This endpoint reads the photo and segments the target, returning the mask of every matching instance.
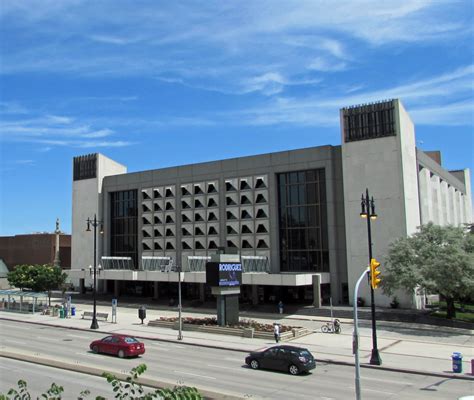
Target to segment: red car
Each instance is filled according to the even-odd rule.
[[[100,340],[93,341],[90,345],[90,349],[95,353],[104,353],[116,355],[121,358],[128,357],[132,357],[141,355],[145,353],[145,348],[144,343],[140,342],[135,338],[130,336],[122,335],[112,335],[104,338]]]

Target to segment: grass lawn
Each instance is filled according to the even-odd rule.
[[[463,308],[461,312],[461,304],[456,302],[455,304],[456,312],[456,318],[452,319],[455,320],[467,322],[474,323],[474,304],[463,304]],[[437,308],[430,314],[433,316],[442,318],[446,318],[446,302],[440,302],[432,304]]]

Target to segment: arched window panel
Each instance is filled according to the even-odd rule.
[[[184,226],[181,228],[182,232],[182,236],[193,236],[192,233],[192,226],[190,227],[184,227]]]
[[[181,214],[181,222],[184,223],[188,223],[193,221],[193,212],[191,211],[183,211]]]
[[[241,248],[244,249],[252,249],[253,247],[252,242],[253,244],[253,241],[245,239],[242,239],[242,241]]]
[[[258,204],[264,204],[268,203],[267,197],[268,199],[268,194],[265,192],[257,192],[259,193],[255,193],[255,203]]]
[[[255,183],[255,187],[256,189],[260,189],[267,188],[268,186],[268,176],[266,175],[262,176],[258,176],[254,178]]]
[[[204,208],[204,202],[203,204],[204,199],[202,198],[195,198],[194,203],[194,207],[197,208]]]
[[[207,184],[207,188],[206,192],[209,194],[216,193],[218,192],[218,183],[216,182],[208,182]]]
[[[219,247],[219,243],[218,239],[212,239],[208,241],[208,243],[207,247],[209,250],[213,250],[218,248]]]
[[[156,212],[163,211],[163,203],[161,202],[155,201],[153,205],[153,209],[155,213]]]
[[[237,248],[237,247],[233,240],[227,240],[227,247],[232,248]]]
[[[207,227],[207,235],[211,236],[214,235],[218,235],[219,233],[219,231],[218,224],[209,224]]]
[[[181,243],[182,247],[182,250],[192,250],[192,246],[191,243],[190,243],[186,241],[182,241]]]
[[[240,230],[242,234],[253,234],[253,224],[251,223],[243,223],[241,226],[241,230]]]
[[[154,241],[154,250],[159,250],[157,251],[163,250],[163,241]]]
[[[181,185],[181,189],[180,187],[181,192],[181,196],[191,196],[192,194],[192,188],[190,184],[186,185]]]
[[[269,246],[266,240],[264,239],[258,239],[257,242],[257,248],[260,249],[265,249],[269,248]]]
[[[269,207],[267,206],[259,206],[256,208],[255,217],[255,218],[260,219],[268,219],[269,215]]]
[[[207,221],[209,222],[214,221],[218,221],[218,210],[216,211],[207,211]]]
[[[161,199],[163,196],[163,188],[154,188],[153,191],[153,198],[156,199]]]
[[[150,232],[148,230],[144,229],[143,228],[142,233],[143,238],[150,238],[151,236]]]
[[[252,188],[251,178],[244,178],[239,180],[239,189],[242,191],[247,190],[251,190]]]
[[[148,213],[152,211],[151,208],[151,202],[150,202],[146,201],[148,202],[143,202],[142,205],[142,212],[144,213]]]
[[[238,222],[236,223],[227,223],[226,226],[226,231],[227,235],[238,235],[239,233],[239,226]]]
[[[204,217],[204,213],[198,212],[197,211],[194,215],[194,218],[195,222],[203,222],[205,221]]]
[[[231,193],[226,195],[226,205],[229,206],[234,206],[238,204],[238,197],[236,193]]]
[[[151,250],[152,250],[152,241],[150,240],[143,240],[142,243],[142,250],[146,251]]]
[[[238,210],[237,209],[235,210],[227,210],[226,213],[226,219],[229,220],[237,220],[237,214]]]
[[[243,220],[249,219],[253,219],[253,209],[251,208],[241,208],[240,214],[240,218]]]
[[[204,246],[202,241],[200,240],[195,240],[194,246],[196,250],[204,250],[205,248],[205,246]]]
[[[192,208],[191,207],[190,202],[186,200],[182,200],[181,203],[181,207],[183,210],[188,209]]]
[[[201,184],[195,184],[194,187],[194,194],[197,195],[204,194],[203,186],[205,185]]]
[[[175,222],[175,214],[173,213],[167,213],[165,216],[165,223],[168,224],[174,224]]]
[[[164,223],[163,222],[163,214],[161,213],[157,214],[155,213],[153,217],[153,222],[155,225],[160,224]]]
[[[259,222],[257,225],[256,233],[267,233],[269,232],[268,223],[269,222]]]
[[[214,207],[218,207],[218,197],[216,196],[208,196],[207,201],[207,207],[210,208]]]
[[[165,188],[165,196],[166,198],[170,198],[175,197],[175,188],[174,186],[170,186]]]
[[[145,225],[150,225],[151,223],[151,222],[148,217],[142,217],[142,224]]]
[[[232,192],[236,191],[238,186],[238,182],[237,179],[226,179],[225,182],[226,192]]]
[[[252,204],[251,200],[250,200],[249,196],[244,194],[240,196],[240,204],[243,205],[247,205]]]
[[[143,189],[142,192],[142,200],[151,200],[151,196],[152,190],[150,189]]]
[[[175,235],[174,230],[170,228],[167,228],[165,232],[165,236],[168,237],[174,237]]]
[[[205,236],[205,232],[204,232],[202,227],[196,226],[194,232],[196,236]]]
[[[168,250],[175,250],[175,243],[171,241],[166,241],[165,249]]]
[[[154,237],[157,238],[163,237],[163,228],[154,228]]]
[[[175,209],[174,202],[170,201],[166,201],[165,204],[165,210],[168,211],[173,210]]]

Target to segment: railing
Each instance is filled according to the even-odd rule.
[[[113,270],[135,270],[134,266],[133,261],[131,257],[118,257],[105,256],[101,257],[101,264],[103,269],[106,270],[106,269]]]

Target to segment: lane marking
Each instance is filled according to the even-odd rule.
[[[362,376],[360,377],[365,380],[377,381],[387,383],[391,383],[401,385],[409,386],[413,386],[415,384],[411,383],[407,383],[399,381],[390,380],[374,378],[370,377]]]
[[[216,380],[217,378],[215,377],[205,376],[192,373],[188,372],[180,371],[175,370],[174,373],[176,373],[188,375],[197,377],[202,378]]]
[[[21,341],[19,341],[7,338],[2,339],[6,342],[9,342],[19,344],[25,345],[28,343]]]
[[[235,371],[236,371],[236,368],[234,367],[227,367],[218,365],[208,364],[207,365],[208,367],[212,367],[220,369],[229,369]]]
[[[65,336],[72,337],[83,339],[89,339],[89,337],[87,336],[79,335],[69,334]]]
[[[243,359],[239,359],[226,357],[225,360],[232,361],[240,362],[244,362],[244,360]]]

